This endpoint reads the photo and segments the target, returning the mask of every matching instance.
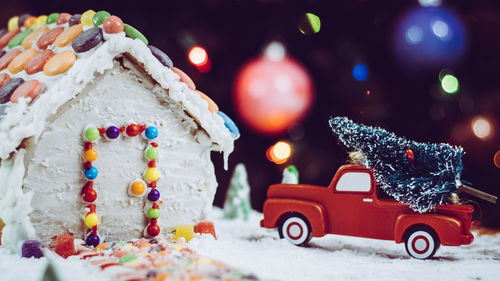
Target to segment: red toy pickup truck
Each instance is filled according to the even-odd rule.
[[[407,206],[377,192],[375,179],[371,170],[361,165],[344,165],[339,169],[328,187],[299,184],[277,184],[269,186],[268,197],[265,203],[263,212],[264,218],[261,222],[261,226],[267,228],[278,228],[279,235],[297,246],[308,242],[313,237],[321,237],[327,234],[335,234],[387,240],[393,240],[397,243],[405,243],[407,253],[411,256],[418,259],[426,259],[433,256],[440,245],[451,246],[469,245],[473,240],[473,236],[470,231],[471,219],[474,208],[469,205],[446,205],[438,206],[431,212],[422,214],[413,211]]]

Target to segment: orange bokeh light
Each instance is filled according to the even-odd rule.
[[[269,161],[273,162],[276,164],[283,164],[287,162],[290,158],[292,154],[293,149],[291,144],[285,141],[278,141],[277,143],[269,147],[266,152],[266,155]]]
[[[494,158],[494,163],[497,168],[500,168],[500,150],[499,150],[495,153]]]
[[[208,61],[208,55],[206,51],[203,47],[197,46],[193,46],[188,53],[188,57],[190,62],[194,65],[198,67],[205,65]]]

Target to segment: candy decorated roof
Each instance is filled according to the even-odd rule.
[[[199,124],[208,134],[213,142],[219,145],[226,158],[233,149],[233,142],[239,135],[238,130],[229,117],[219,111],[217,105],[207,96],[196,89],[192,80],[183,72],[174,66],[169,57],[156,47],[149,45],[146,37],[133,27],[124,23],[119,17],[110,15],[107,11],[96,12],[89,10],[81,14],[54,13],[36,17],[26,14],[9,19],[7,29],[0,29],[0,145],[0,158],[5,159],[17,148],[23,139],[34,136],[39,137],[47,123],[48,118],[57,112],[58,108],[73,98],[94,79],[96,74],[112,68],[114,58],[122,53],[132,56],[138,63],[162,88],[167,89],[170,98],[179,103]]]

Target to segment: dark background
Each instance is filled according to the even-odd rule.
[[[301,63],[309,72],[313,80],[315,91],[315,101],[307,116],[294,129],[303,132],[304,137],[293,141],[294,155],[286,165],[293,164],[299,169],[301,182],[327,185],[338,167],[346,161],[347,155],[333,136],[327,122],[330,116],[347,116],[358,122],[382,127],[413,140],[424,142],[444,142],[463,146],[466,153],[463,158],[464,168],[462,179],[469,181],[475,187],[498,196],[500,192],[500,169],[495,167],[492,157],[500,147],[500,127],[491,139],[485,141],[474,137],[470,131],[470,122],[477,115],[484,115],[497,127],[500,116],[500,4],[493,1],[443,1],[443,7],[455,12],[466,29],[466,50],[462,60],[455,64],[409,72],[397,63],[391,47],[392,33],[400,17],[407,11],[418,6],[417,0],[370,1],[366,0],[325,1],[234,1],[208,0],[204,1],[54,1],[1,1],[0,21],[6,24],[10,17],[27,12],[36,16],[55,12],[82,13],[88,9],[105,10],[118,16],[145,34],[150,43],[165,51],[172,59],[175,65],[190,75],[200,89],[211,97],[239,126],[242,136],[235,144],[235,150],[230,159],[230,171],[223,171],[221,157],[213,154],[219,186],[214,205],[222,206],[233,166],[240,161],[247,166],[253,207],[261,210],[268,184],[280,182],[283,165],[277,165],[267,160],[265,153],[269,146],[282,139],[290,139],[289,133],[269,137],[253,132],[238,117],[232,96],[234,80],[239,69],[249,60],[256,57],[270,41],[279,40],[284,44],[289,55]],[[460,82],[460,93],[444,98],[435,93],[439,90],[438,72],[444,67],[452,67]],[[207,73],[201,74],[187,59],[187,50],[196,43],[205,47],[212,62],[212,69]],[[313,36],[302,35],[297,27],[300,17],[308,11],[321,17],[321,31]],[[495,205],[476,199],[481,206],[483,225],[500,227],[500,204]],[[362,82],[354,81],[351,68],[360,60],[369,67],[369,79]]]

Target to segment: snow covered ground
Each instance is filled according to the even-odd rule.
[[[434,259],[422,261],[410,258],[406,253],[403,245],[392,242],[332,235],[313,239],[308,247],[297,247],[278,237],[277,231],[260,228],[259,224],[262,214],[253,212],[249,222],[223,220],[221,209],[214,208],[211,219],[215,224],[218,239],[214,240],[211,236],[205,235],[201,238],[195,238],[189,243],[189,247],[201,254],[248,272],[266,280],[399,280],[437,280],[441,281],[474,280],[500,280],[500,235],[492,236],[485,235],[477,237],[472,245],[459,247],[440,247]],[[38,281],[47,259],[25,259],[11,255],[4,249],[0,247],[0,281],[17,280]],[[106,274],[83,262],[59,258],[55,258],[54,263],[64,280],[97,280],[110,280]]]

